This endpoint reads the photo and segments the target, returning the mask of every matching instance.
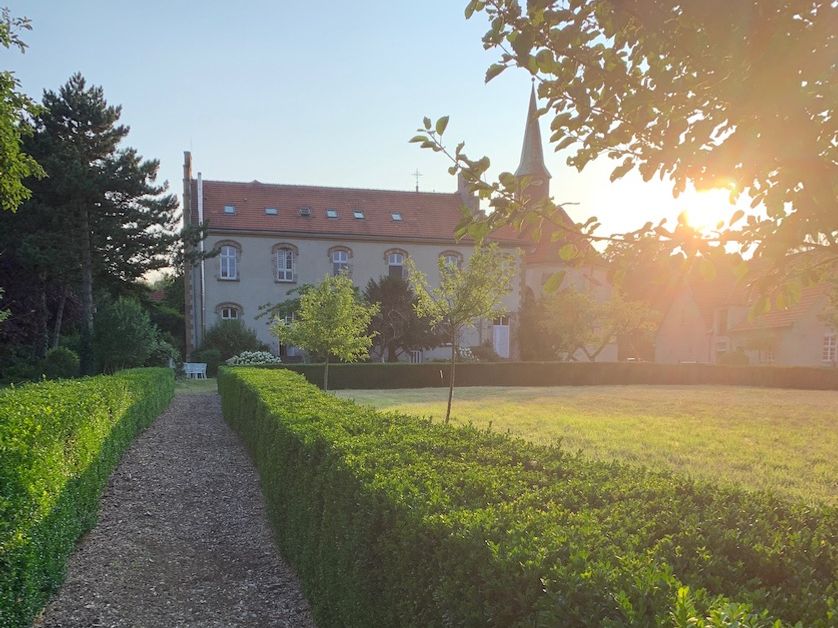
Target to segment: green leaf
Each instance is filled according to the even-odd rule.
[[[485,76],[484,82],[487,83],[504,71],[506,68],[506,66],[502,64],[492,64],[487,70]]]
[[[559,257],[564,261],[569,261],[577,257],[579,253],[579,251],[576,245],[572,243],[565,243],[559,250]]]
[[[416,135],[409,140],[409,143],[420,143],[426,141],[427,137],[422,135]]]
[[[744,217],[745,213],[743,210],[739,209],[734,212],[730,219],[728,225],[732,226]]]
[[[621,165],[617,166],[612,172],[610,176],[610,181],[613,182],[621,178],[630,171],[634,164],[634,160],[630,157],[626,157]]]
[[[550,294],[555,293],[561,286],[564,280],[566,274],[565,271],[559,271],[551,275],[543,285],[543,292]]]
[[[426,130],[430,130],[432,125],[431,124],[431,119],[427,116],[426,115],[423,119],[423,123],[424,127]]]
[[[442,135],[447,127],[449,119],[448,115],[441,117],[436,121],[435,128],[437,134]]]

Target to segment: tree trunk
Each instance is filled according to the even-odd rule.
[[[329,358],[328,353],[325,360],[324,372],[323,387],[324,390],[328,390],[328,385],[329,363]]]
[[[392,342],[387,345],[387,362],[396,362],[398,358],[396,348],[395,342]]]
[[[38,339],[36,349],[36,354],[38,358],[44,358],[49,348],[49,312],[47,304],[46,281],[45,273],[41,273],[39,277],[40,281],[40,292],[38,304]]]
[[[449,390],[446,414],[445,417],[445,424],[449,424],[452,402],[455,376],[456,354],[456,333],[452,333],[451,352],[450,378],[449,385]]]
[[[94,373],[94,365],[92,341],[93,329],[93,290],[91,236],[90,232],[89,213],[88,208],[83,208],[81,212],[81,232],[80,236],[81,254],[81,309],[82,315],[81,330],[80,370],[82,375],[90,375]]]
[[[52,348],[57,348],[60,343],[61,332],[63,321],[63,315],[66,303],[67,295],[66,287],[62,286],[54,324],[53,333],[51,344]]]

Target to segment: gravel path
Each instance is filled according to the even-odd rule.
[[[169,408],[127,451],[103,495],[98,524],[81,542],[70,560],[64,585],[35,623],[35,627],[118,626],[261,626],[315,626],[295,575],[277,554],[266,519],[257,473],[241,443],[223,420],[217,394],[177,395]]]

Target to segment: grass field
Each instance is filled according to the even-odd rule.
[[[217,392],[217,383],[215,378],[201,379],[193,379],[177,378],[175,385],[175,393],[178,394],[188,393],[193,394],[213,393]]]
[[[753,489],[771,489],[788,496],[838,505],[838,392],[711,386],[591,386],[542,388],[474,387],[456,389],[451,421],[506,431],[537,442],[550,442],[560,437],[563,447],[598,458],[624,461],[673,470],[709,480],[735,483]],[[447,389],[341,390],[336,394],[384,409],[440,419],[444,416]]]

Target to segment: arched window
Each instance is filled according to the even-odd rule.
[[[351,269],[349,261],[352,256],[351,250],[345,247],[332,247],[329,251],[329,255],[332,265],[333,274],[337,275],[342,273],[351,274]]]
[[[445,265],[450,268],[458,268],[462,267],[463,257],[461,253],[451,250],[444,251],[439,255],[443,260]]]
[[[221,320],[237,320],[241,318],[243,313],[243,308],[239,305],[235,303],[225,302],[216,306],[216,312]]]
[[[385,258],[388,268],[388,275],[391,277],[403,278],[404,274],[404,265],[407,254],[406,252],[400,249],[391,249],[385,252]]]
[[[238,268],[238,262],[241,252],[241,248],[239,244],[233,241],[223,241],[215,244],[220,251],[219,258],[219,279],[226,280],[235,280],[239,279]]]
[[[275,280],[279,282],[296,282],[296,259],[298,251],[294,245],[284,244],[278,244],[273,247],[273,254],[275,274]]]

